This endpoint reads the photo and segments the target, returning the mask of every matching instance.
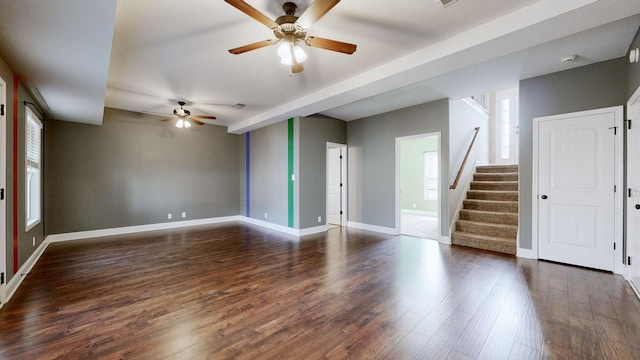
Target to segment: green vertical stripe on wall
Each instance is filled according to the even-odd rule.
[[[288,121],[288,227],[294,227],[294,182],[293,178],[294,170],[294,119],[290,118]]]

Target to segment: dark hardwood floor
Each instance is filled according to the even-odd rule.
[[[248,225],[227,224],[212,226],[51,244],[8,304],[0,312],[0,359],[433,359],[640,359],[640,302],[622,276],[546,262],[521,259],[409,237],[384,235],[356,230],[332,229],[323,235],[295,238]]]

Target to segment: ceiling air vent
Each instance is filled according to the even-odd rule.
[[[459,0],[434,0],[443,7],[446,7],[458,1]]]

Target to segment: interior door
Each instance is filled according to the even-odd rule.
[[[342,226],[342,163],[343,158],[342,154],[343,150],[341,147],[331,147],[327,149],[327,223]]]
[[[6,143],[6,114],[7,110],[6,101],[6,82],[0,77],[0,273],[2,273],[2,281],[0,285],[0,305],[6,301],[6,284],[7,280],[6,263],[6,202],[6,164],[7,158]]]
[[[627,254],[631,259],[629,266],[629,276],[631,281],[638,292],[640,292],[640,190],[640,96],[638,96],[635,103],[628,106],[628,115],[630,122],[627,128],[627,184],[628,188],[627,195]]]
[[[594,111],[548,117],[538,121],[538,187],[537,191],[538,213],[538,249],[540,258],[555,261],[610,271],[614,269],[615,207],[615,116],[613,112]]]

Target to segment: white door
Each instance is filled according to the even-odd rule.
[[[6,114],[7,110],[6,99],[6,82],[0,77],[0,271],[2,279],[0,286],[0,306],[6,301],[6,281],[7,277],[6,266],[6,203],[6,160]]]
[[[640,87],[634,98],[636,100],[628,105],[628,116],[630,120],[630,124],[627,128],[627,184],[628,188],[627,193],[627,256],[631,258],[630,264],[627,258],[627,264],[629,264],[629,277],[636,290],[640,292],[640,189]]]
[[[327,224],[332,224],[341,226],[346,223],[346,186],[344,186],[346,183],[346,146],[342,145],[328,144],[327,153]]]
[[[609,111],[589,111],[537,119],[538,133],[538,154],[537,158],[538,178],[537,200],[538,214],[538,234],[539,258],[566,263],[611,271],[614,267],[615,212],[615,137],[616,113]]]
[[[518,93],[518,89],[513,89],[496,93],[496,101],[494,107],[494,114],[493,118],[494,126],[494,131],[496,162],[498,164],[512,165],[518,163],[519,133],[519,120]]]

